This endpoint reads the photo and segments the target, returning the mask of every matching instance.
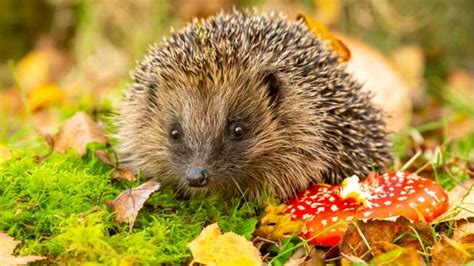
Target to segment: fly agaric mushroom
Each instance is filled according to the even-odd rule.
[[[358,186],[354,186],[354,181],[342,182],[345,186],[349,185],[353,188],[344,187],[340,185],[332,186],[324,184],[316,184],[288,202],[288,210],[293,220],[301,220],[305,221],[306,231],[302,236],[314,244],[324,246],[334,246],[338,244],[343,236],[350,222],[360,219],[394,219],[399,216],[403,216],[414,221],[430,222],[448,209],[448,196],[442,187],[431,180],[420,177],[416,175],[402,172],[396,172],[383,175],[371,175]]]

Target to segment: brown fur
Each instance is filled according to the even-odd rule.
[[[372,106],[367,95],[337,61],[337,56],[327,48],[326,43],[313,37],[302,22],[288,21],[281,15],[262,15],[255,12],[232,11],[201,21],[194,21],[162,43],[152,47],[135,72],[134,81],[128,90],[118,118],[118,151],[122,164],[149,177],[157,177],[165,183],[171,183],[185,195],[203,195],[214,193],[231,196],[245,191],[249,197],[256,198],[265,190],[279,198],[286,198],[306,188],[311,183],[324,181],[334,183],[353,174],[363,176],[372,170],[379,170],[390,162],[389,146],[380,112]],[[210,183],[202,188],[189,187],[183,174],[190,165],[204,165],[209,171]],[[230,139],[228,128],[233,121],[244,122],[246,133],[241,141]],[[169,139],[170,126],[179,126],[184,134],[180,142]]]

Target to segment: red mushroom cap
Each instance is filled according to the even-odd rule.
[[[430,222],[447,210],[449,206],[447,193],[440,185],[429,179],[423,178],[417,175],[398,171],[380,176],[369,176],[363,183],[371,193],[371,207],[359,211],[357,217],[361,219],[375,218],[382,219],[403,216],[414,221],[419,221]]]
[[[309,239],[312,244],[324,246],[332,246],[337,245],[344,234],[348,226],[348,222],[356,221],[356,211],[361,205],[352,199],[343,200],[339,195],[340,186],[331,186],[323,184],[318,184],[311,187],[303,193],[289,201],[289,211],[293,220],[302,219],[305,223],[307,231],[303,233],[304,239]]]
[[[306,228],[302,236],[313,244],[324,246],[335,246],[340,242],[350,222],[360,219],[387,219],[402,216],[415,221],[431,221],[443,213],[448,209],[448,196],[442,187],[431,180],[412,174],[399,172],[382,175],[371,175],[361,183],[362,188],[370,195],[369,204],[365,205],[351,198],[345,199],[340,198],[341,185],[333,186],[322,184],[316,184],[294,198],[288,201],[288,210],[293,220],[304,220]]]

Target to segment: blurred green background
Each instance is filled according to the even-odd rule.
[[[207,17],[220,11],[235,8],[256,8],[263,11],[283,11],[292,20],[300,13],[316,18],[326,25],[331,31],[349,36],[384,53],[387,60],[398,65],[399,75],[415,88],[411,91],[415,113],[412,124],[417,125],[447,116],[438,107],[447,94],[446,87],[463,87],[460,94],[470,94],[469,99],[474,99],[473,85],[474,59],[474,1],[466,0],[392,0],[211,0],[197,1],[175,0],[0,0],[0,140],[11,144],[13,135],[24,128],[25,121],[32,123],[32,128],[41,133],[49,133],[58,125],[57,121],[79,109],[94,113],[105,109],[112,110],[119,100],[121,91],[129,80],[129,72],[142,57],[149,45],[160,40],[169,33],[171,28],[179,29],[194,17]],[[44,110],[58,105],[61,109],[59,118]],[[474,111],[467,108],[468,113]],[[459,105],[456,99],[454,105]]]

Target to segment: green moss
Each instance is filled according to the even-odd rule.
[[[53,154],[41,163],[37,163],[33,155],[21,155],[0,164],[0,231],[5,231],[23,243],[18,252],[22,254],[40,254],[49,258],[50,262],[60,263],[68,261],[102,263],[115,266],[123,262],[136,262],[140,264],[155,264],[163,262],[182,263],[190,260],[190,253],[186,246],[201,231],[203,226],[218,221],[224,231],[234,231],[249,238],[255,227],[257,213],[255,204],[244,204],[238,199],[228,202],[223,202],[215,197],[191,200],[182,200],[175,197],[172,190],[166,187],[152,196],[141,211],[131,232],[127,225],[114,223],[114,214],[105,206],[105,202],[114,198],[128,187],[136,186],[138,182],[134,184],[122,182],[118,183],[111,182],[111,170],[95,158],[90,153],[82,158],[71,153],[65,154]]]

